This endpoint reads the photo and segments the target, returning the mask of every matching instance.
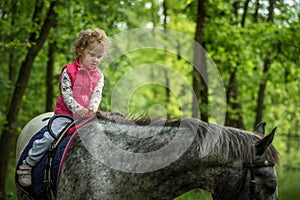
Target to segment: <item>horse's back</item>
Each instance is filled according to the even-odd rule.
[[[26,124],[26,125],[22,130],[18,138],[16,152],[16,160],[18,161],[21,154],[23,150],[28,143],[32,136],[36,133],[42,128],[47,125],[49,120],[54,114],[53,112],[46,112],[48,113],[41,114],[34,118]]]

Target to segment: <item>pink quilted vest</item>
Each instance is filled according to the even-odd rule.
[[[66,68],[71,81],[71,88],[73,92],[73,97],[77,103],[78,102],[82,107],[88,108],[91,96],[101,77],[100,69],[96,68],[91,70],[87,70],[87,69],[79,65],[77,58],[74,62],[63,67],[62,71]],[[71,112],[65,104],[63,100],[61,93],[56,102],[56,108],[54,112],[56,114],[66,114],[75,118],[79,118],[80,117]],[[60,83],[61,81],[61,76],[60,74],[59,81]],[[61,90],[61,85],[60,88]]]

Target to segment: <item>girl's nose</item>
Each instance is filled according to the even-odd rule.
[[[95,57],[91,60],[94,62],[99,62],[100,60],[100,58]]]

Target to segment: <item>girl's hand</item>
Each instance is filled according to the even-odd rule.
[[[93,107],[89,107],[88,109],[90,114],[91,115],[95,114],[97,111],[97,109]]]
[[[89,110],[85,108],[84,108],[81,110],[77,113],[75,113],[79,116],[83,118],[84,117],[88,117],[89,115]]]

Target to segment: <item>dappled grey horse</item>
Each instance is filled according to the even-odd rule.
[[[278,199],[277,186],[277,180],[274,166],[278,161],[277,152],[271,144],[275,133],[275,128],[268,136],[264,136],[264,123],[260,124],[254,132],[210,124],[196,119],[184,119],[173,121],[149,121],[144,119],[138,120],[126,120],[109,117],[99,113],[98,118],[83,126],[73,138],[61,172],[56,199],[98,199],[113,200],[118,199],[137,200],[172,199],[194,188],[200,188],[210,192],[213,198],[218,200],[251,199],[274,200]],[[24,198],[23,194],[19,192],[19,199]]]

